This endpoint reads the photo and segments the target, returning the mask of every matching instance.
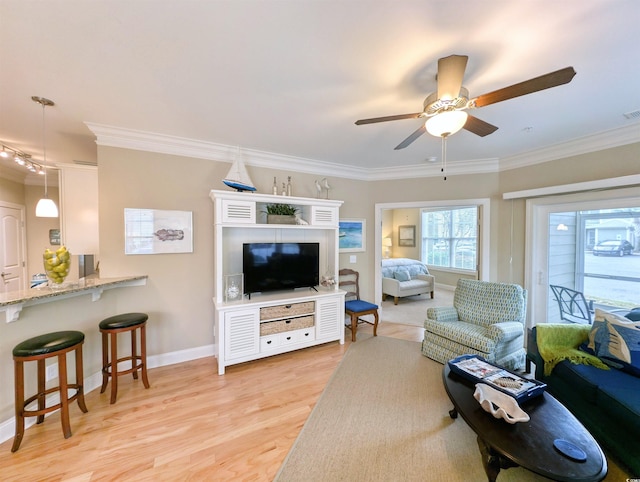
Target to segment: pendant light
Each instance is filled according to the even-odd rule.
[[[55,105],[53,101],[42,97],[32,96],[32,100],[42,105],[42,131],[43,153],[44,178],[45,186],[44,197],[39,200],[36,206],[35,216],[37,217],[58,218],[58,209],[54,201],[48,198],[48,191],[47,172],[48,168],[46,158],[45,118],[45,110],[46,106],[53,106]]]

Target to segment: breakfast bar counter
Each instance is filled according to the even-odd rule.
[[[39,287],[0,294],[0,313],[4,312],[8,323],[17,321],[23,308],[29,306],[56,301],[76,296],[91,294],[93,302],[99,300],[104,290],[124,287],[145,285],[148,278],[148,275],[132,276],[110,278],[87,278],[74,282],[67,283],[61,288]]]

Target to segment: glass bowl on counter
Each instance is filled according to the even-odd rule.
[[[62,287],[65,279],[68,276],[71,264],[71,255],[65,246],[62,246],[54,251],[48,248],[44,250],[43,259],[44,267],[47,277],[49,280],[49,286],[54,288],[57,287]]]

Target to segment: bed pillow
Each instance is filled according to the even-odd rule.
[[[580,346],[583,350],[596,356],[611,367],[617,368],[634,375],[640,378],[640,322],[633,322],[626,318],[600,309],[596,309],[594,320],[589,336],[588,342]]]
[[[407,281],[411,280],[411,277],[408,270],[406,269],[397,269],[394,274],[394,278],[399,281]]]

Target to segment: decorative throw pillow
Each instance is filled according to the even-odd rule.
[[[397,269],[394,274],[394,278],[399,281],[407,281],[411,280],[410,272],[406,269]]]
[[[640,377],[640,322],[633,322],[626,318],[596,308],[593,325],[589,335],[589,341],[580,348],[596,356],[609,365]]]

